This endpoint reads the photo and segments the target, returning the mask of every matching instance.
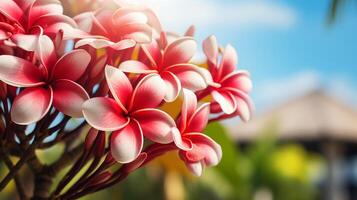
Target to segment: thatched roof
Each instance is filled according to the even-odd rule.
[[[236,140],[243,141],[249,141],[259,137],[263,129],[269,126],[275,127],[277,137],[280,139],[308,140],[306,141],[325,139],[329,139],[347,141],[357,141],[357,111],[318,90],[307,95],[289,102],[275,109],[260,116],[256,116],[249,123],[240,123],[230,128],[232,135]]]

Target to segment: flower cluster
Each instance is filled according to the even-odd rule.
[[[200,176],[204,167],[217,165],[222,157],[221,146],[203,133],[207,123],[238,116],[244,121],[249,120],[253,106],[248,94],[253,86],[247,71],[236,71],[238,59],[235,49],[230,45],[221,47],[213,35],[203,41],[202,48],[205,55],[205,63],[195,63],[192,58],[201,49],[193,37],[195,28],[190,28],[184,36],[170,33],[163,29],[155,13],[147,7],[119,3],[115,9],[104,8],[80,14],[72,18],[64,15],[62,6],[58,0],[3,0],[0,4],[0,64],[1,96],[5,127],[0,130],[11,135],[11,127],[25,127],[34,123],[49,124],[56,118],[55,114],[61,113],[68,118],[83,118],[93,129],[87,134],[92,143],[97,139],[90,139],[92,135],[96,137],[105,131],[110,135],[107,147],[110,156],[121,164],[136,163],[140,160],[140,165],[164,152],[150,149],[161,145],[178,150],[179,155],[190,171]],[[165,109],[165,104],[176,104],[181,106],[179,114],[172,114]],[[8,117],[6,114],[6,106],[10,106]],[[144,152],[146,146],[150,147]]]

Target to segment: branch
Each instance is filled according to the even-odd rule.
[[[15,183],[20,199],[28,199],[27,195],[26,194],[20,179],[18,175],[14,175],[14,179]],[[3,155],[4,162],[7,166],[10,171],[13,167],[14,167],[12,162],[6,153],[6,152],[2,151]]]

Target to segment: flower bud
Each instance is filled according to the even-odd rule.
[[[94,144],[94,142],[96,139],[98,134],[98,130],[97,130],[93,128],[91,128],[88,133],[87,135],[84,144],[85,142],[85,150],[88,151],[89,151]]]

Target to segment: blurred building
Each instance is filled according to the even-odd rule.
[[[296,142],[301,144],[308,150],[320,153],[326,159],[327,171],[324,177],[317,185],[322,191],[322,199],[338,200],[357,199],[357,111],[353,108],[344,104],[320,91],[314,91],[302,97],[295,99],[280,106],[266,113],[255,117],[248,123],[241,123],[233,128],[231,132],[235,140],[244,145],[249,143],[259,137],[267,127],[273,128],[275,135],[280,143]]]

